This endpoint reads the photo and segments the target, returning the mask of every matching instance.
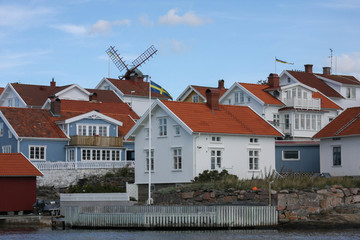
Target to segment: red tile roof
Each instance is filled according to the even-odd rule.
[[[35,85],[15,83],[11,84],[27,105],[32,106],[42,107],[45,102],[48,98],[50,96],[54,95],[59,92],[71,86],[72,85],[60,86],[53,86]],[[109,90],[87,89],[86,90],[92,93],[96,92],[98,101],[107,102],[123,102],[113,91]]]
[[[220,95],[219,96],[220,99],[222,96],[228,89],[224,88],[221,89],[216,87],[210,87],[202,86],[190,85],[197,91],[206,99],[206,90],[209,89],[215,89],[219,90]]]
[[[360,81],[355,78],[354,76],[342,75],[330,75],[318,74],[314,74],[331,80],[344,84],[355,85],[360,85]]]
[[[332,101],[330,100],[321,93],[319,92],[313,92],[312,97],[315,98],[320,98],[321,100],[321,108],[324,109],[342,109],[341,107]]]
[[[284,105],[282,102],[272,95],[264,90],[269,88],[270,87],[269,85],[255,84],[247,83],[243,83],[239,82],[238,84],[242,85],[245,88],[250,92],[253,94],[266,104],[283,105]]]
[[[312,137],[314,138],[321,138],[336,137],[356,135],[360,135],[360,107],[354,107],[352,108],[348,108],[322,129],[316,134]]]
[[[0,106],[0,110],[18,135],[20,137],[30,137],[53,138],[67,138],[66,136],[55,123],[54,117],[52,115],[48,110],[37,109],[25,108],[1,107]]]
[[[322,80],[318,78],[315,74],[311,73],[302,72],[296,71],[287,71],[287,72],[300,82],[306,85],[316,89],[321,92],[328,97],[344,98],[342,96],[342,95],[328,85]]]
[[[107,80],[111,82],[114,86],[120,90],[123,94],[128,95],[138,96],[147,97],[149,96],[149,82],[145,82],[140,80],[137,83],[133,80],[119,79],[107,78]],[[158,93],[153,92],[151,93],[153,98],[166,99],[170,99],[166,97],[165,96]],[[131,91],[136,91],[132,94]]]
[[[0,153],[0,176],[43,176],[43,175],[25,156],[20,153]]]
[[[220,105],[220,110],[216,110],[212,111],[206,104],[200,103],[181,102],[171,101],[161,101],[167,107],[189,127],[195,132],[229,134],[254,135],[278,136],[282,136],[280,132],[279,132],[263,119],[248,107],[244,106]]]

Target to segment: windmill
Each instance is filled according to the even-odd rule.
[[[157,51],[157,50],[152,44],[149,48],[133,61],[131,65],[127,65],[120,55],[117,52],[113,46],[110,46],[106,51],[109,57],[120,71],[121,73],[125,68],[126,70],[125,75],[119,76],[120,80],[121,78],[125,78],[127,80],[135,78],[133,77],[138,77],[143,78],[144,75],[142,73],[138,68],[139,67],[153,56]]]

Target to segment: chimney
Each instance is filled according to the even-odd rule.
[[[270,87],[275,88],[279,88],[279,82],[280,78],[279,78],[278,74],[274,73],[270,73],[268,77],[268,83]]]
[[[61,116],[61,100],[58,98],[53,97],[52,99],[51,97],[51,104],[50,109],[51,113],[55,116]]]
[[[330,75],[331,73],[331,67],[323,67],[323,75]]]
[[[222,79],[218,81],[218,89],[224,89],[224,80]]]
[[[206,92],[206,96],[207,100],[206,104],[210,107],[212,111],[215,110],[220,110],[219,105],[219,98],[220,94],[218,89],[207,89]]]
[[[56,85],[56,82],[55,82],[53,77],[51,83],[50,81],[50,86],[53,87],[57,86]]]
[[[304,65],[305,67],[305,72],[308,73],[313,73],[312,67],[314,66],[311,64],[306,64]]]
[[[89,100],[91,102],[97,102],[97,93],[95,92],[91,94],[90,93]]]

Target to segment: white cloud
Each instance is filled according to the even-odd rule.
[[[333,60],[334,72],[345,74],[354,75],[358,78],[360,77],[360,52],[357,52],[348,54],[343,54],[340,56],[336,56]]]
[[[5,27],[13,27],[15,26],[24,27],[24,25],[28,25],[32,23],[38,23],[39,20],[45,16],[47,16],[53,13],[53,10],[49,8],[40,7],[34,8],[27,8],[20,5],[0,5],[0,26]]]
[[[154,26],[154,22],[149,19],[147,15],[141,15],[138,20],[139,20],[139,21],[142,25],[150,27]]]
[[[206,19],[201,17],[197,15],[192,11],[190,11],[186,12],[183,16],[181,16],[177,14],[178,10],[174,9],[171,9],[166,15],[162,16],[159,17],[159,24],[163,24],[174,25],[182,24],[192,26],[200,26],[206,23],[210,23],[213,21],[210,19]]]
[[[179,55],[183,54],[189,51],[189,48],[185,43],[175,39],[171,39],[169,40],[165,40],[161,42],[160,43],[161,54],[168,55],[178,54]]]
[[[15,53],[9,53],[1,55],[0,56],[0,69],[7,69],[16,67],[21,66],[33,64],[37,58],[48,54],[50,52],[44,51],[37,51],[33,52]]]
[[[111,22],[104,20],[99,20],[94,24],[90,26],[76,25],[69,24],[53,26],[55,28],[60,30],[71,34],[80,36],[89,35],[105,35],[109,34],[112,30],[113,25],[114,26],[120,26],[124,25],[129,26],[131,22],[127,19],[123,19],[125,20],[118,20]]]

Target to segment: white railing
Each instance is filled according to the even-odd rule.
[[[321,99],[315,98],[308,99],[298,98],[289,98],[291,99],[285,98],[283,101],[286,106],[290,106],[296,108],[309,109],[320,110],[321,108]]]
[[[72,193],[70,194],[60,194],[60,202],[77,202],[90,201],[94,202],[99,201],[107,201],[105,202],[114,201],[129,201],[130,199],[128,193]]]
[[[117,161],[115,162],[34,162],[33,164],[40,170],[56,170],[77,169],[111,169],[115,168],[132,167],[132,169],[135,165],[135,161]]]

